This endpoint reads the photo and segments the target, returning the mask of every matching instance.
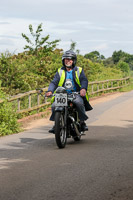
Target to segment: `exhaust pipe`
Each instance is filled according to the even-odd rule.
[[[71,116],[68,117],[72,120],[75,130],[75,131],[78,137],[79,136],[80,136],[79,130],[78,130],[75,119]]]

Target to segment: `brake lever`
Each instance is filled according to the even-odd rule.
[[[43,90],[40,88],[36,88],[37,93],[41,94],[42,92],[43,94]]]

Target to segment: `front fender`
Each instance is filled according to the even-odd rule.
[[[60,107],[62,106],[58,107],[55,107],[55,112],[60,112],[64,111],[64,107]]]

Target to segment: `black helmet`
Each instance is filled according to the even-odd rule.
[[[74,60],[73,61],[72,67],[73,66],[74,67],[75,66],[77,61],[77,57],[75,53],[71,50],[66,51],[63,55],[62,58],[63,67],[64,65],[65,67],[64,60],[66,58]]]

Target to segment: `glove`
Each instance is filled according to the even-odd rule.
[[[86,90],[85,89],[81,89],[80,92],[80,96],[84,97],[86,94]]]
[[[50,91],[46,93],[45,96],[47,97],[52,95],[52,92]]]

